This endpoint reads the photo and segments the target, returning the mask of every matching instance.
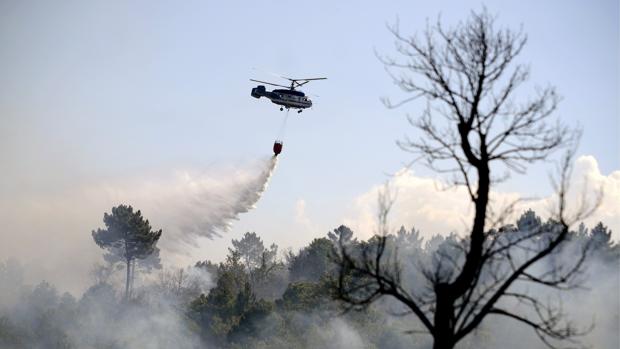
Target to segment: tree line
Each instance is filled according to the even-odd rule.
[[[358,240],[347,226],[340,226],[323,237],[315,239],[298,251],[280,251],[277,245],[266,246],[256,233],[248,232],[238,240],[234,240],[225,261],[217,263],[208,260],[198,261],[191,267],[166,272],[158,266],[141,271],[154,277],[128,294],[126,279],[122,286],[105,278],[95,277],[94,282],[79,299],[68,293],[60,294],[54,286],[44,281],[32,288],[24,285],[19,265],[9,260],[0,265],[0,282],[3,286],[2,296],[13,300],[13,305],[3,304],[0,315],[0,347],[23,348],[75,348],[87,345],[96,348],[122,348],[131,346],[130,340],[118,334],[119,330],[114,323],[122,323],[129,328],[148,317],[161,316],[161,308],[165,306],[167,317],[173,318],[179,333],[169,334],[168,337],[194,338],[186,347],[256,348],[325,347],[334,346],[346,330],[356,334],[364,348],[428,348],[431,344],[429,336],[415,332],[424,326],[413,316],[392,316],[405,310],[398,302],[373,303],[355,310],[343,298],[340,282],[341,278],[360,281],[354,269],[349,269],[343,277],[341,267],[342,245],[360,258],[366,251],[385,244],[386,255],[403,263],[401,278],[404,287],[423,288],[428,276],[427,272],[442,262],[436,256],[457,256],[460,238],[455,235],[437,235],[425,240],[419,230],[401,228],[396,232],[374,236],[366,240]],[[599,261],[613,270],[620,262],[620,247],[611,240],[611,232],[602,222],[589,229],[582,225],[569,233],[571,243],[556,256],[556,262],[563,261],[584,246],[590,246],[591,260]],[[552,220],[544,222],[529,209],[516,222],[501,227],[503,234],[513,234],[515,239],[531,230],[556,225]],[[192,278],[192,271],[208,272],[210,289],[201,289],[198,281]],[[113,271],[116,265],[124,265],[126,276],[127,260],[107,258],[106,262]],[[130,206],[118,206],[126,209],[111,211],[125,217]],[[548,260],[543,269],[551,270],[557,266]],[[143,244],[151,244],[151,254],[157,251],[149,239],[144,239]],[[142,336],[152,336],[156,328],[149,328]],[[165,347],[166,341],[159,337],[156,347]],[[334,321],[341,321],[342,328],[335,330]],[[141,228],[134,231],[139,235],[147,230]],[[473,335],[469,342],[482,340]],[[133,215],[136,220],[140,214],[137,210]]]

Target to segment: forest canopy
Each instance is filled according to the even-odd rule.
[[[143,347],[164,348],[170,345],[181,348],[217,347],[224,348],[317,348],[429,348],[430,340],[428,334],[418,332],[420,325],[395,302],[380,302],[359,311],[348,311],[335,292],[338,272],[335,256],[339,242],[344,240],[352,250],[361,251],[363,246],[377,242],[377,235],[362,242],[353,237],[355,232],[341,225],[321,238],[316,238],[300,250],[279,252],[277,244],[267,246],[257,233],[249,232],[234,242],[225,261],[217,263],[208,260],[198,261],[193,266],[175,270],[147,269],[128,301],[124,296],[124,279],[95,277],[92,285],[80,296],[62,292],[55,286],[45,281],[32,286],[24,283],[23,267],[12,259],[0,263],[0,348],[136,348]],[[618,289],[617,267],[620,262],[620,248],[610,237],[610,231],[602,222],[592,227],[580,226],[570,233],[570,244],[555,256],[554,264],[573,258],[573,249],[586,244],[592,244],[589,273],[583,277],[586,283],[607,279],[600,288],[565,296],[565,311],[570,314],[583,313],[578,305],[590,302],[594,293],[613,305]],[[438,261],[433,257],[437,251],[450,252],[457,235],[436,234],[425,240],[420,230],[402,228],[387,235],[388,249],[399,252],[397,257],[404,262],[403,278],[409,284],[424,283],[423,268]],[[505,337],[506,324],[501,322],[484,323],[477,333],[467,338],[466,343],[478,347],[496,347]],[[606,338],[612,338],[613,322],[605,322],[618,317],[617,307],[608,306],[592,331],[581,339],[586,343],[595,343]],[[523,213],[517,221],[502,228],[515,234],[534,225],[547,225],[531,210]],[[535,334],[525,331],[520,342],[530,341],[537,344]],[[577,321],[580,325],[591,326],[591,316]]]

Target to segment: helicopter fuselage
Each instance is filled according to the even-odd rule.
[[[256,98],[265,97],[271,100],[272,103],[279,105],[287,109],[292,108],[301,110],[312,106],[312,102],[303,92],[290,89],[275,89],[272,91],[267,91],[264,85],[260,85],[251,90],[251,96]]]

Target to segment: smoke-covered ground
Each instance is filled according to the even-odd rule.
[[[552,339],[549,341],[558,347],[619,348],[620,343],[620,252],[616,244],[614,252],[610,253],[603,249],[594,248],[590,251],[583,269],[575,279],[575,287],[566,290],[556,289],[524,282],[512,288],[513,293],[517,291],[537,298],[544,304],[552,307],[559,311],[560,323],[569,324],[584,335],[575,336],[571,341],[559,342]],[[543,347],[544,345],[533,329],[513,320],[500,316],[493,316],[488,318],[476,332],[473,343],[479,343],[490,348],[500,347],[504,348]],[[578,242],[569,242],[561,252],[535,265],[530,271],[535,275],[545,275],[554,266],[563,266],[565,269],[575,264],[580,255],[580,247]],[[517,309],[524,314],[529,314],[531,319],[538,319],[537,315],[524,303],[504,301],[500,303],[509,310]]]
[[[612,349],[620,347],[620,265],[618,260],[605,262],[596,256],[591,256],[582,279],[583,283],[576,289],[568,291],[560,291],[542,287],[531,287],[527,289],[531,295],[562,310],[566,321],[570,321],[578,330],[586,332],[583,336],[576,336],[576,343],[567,342],[559,344],[555,343],[558,347],[579,347]],[[541,348],[546,347],[531,328],[519,323],[501,316],[494,316],[487,319],[466,342],[470,343],[470,348],[505,348],[509,349],[532,348]],[[566,265],[572,265],[575,261],[575,254],[561,254],[557,262]],[[522,309],[519,303],[510,304],[510,309]]]
[[[295,252],[291,251],[281,258],[275,245],[268,247],[256,235],[248,233],[239,241],[233,240],[233,247],[226,261],[219,264],[203,261],[190,268],[157,271],[135,291],[130,301],[123,300],[121,294],[123,281],[104,275],[90,281],[91,285],[81,297],[59,292],[54,285],[46,282],[31,284],[24,282],[24,269],[18,262],[10,260],[0,263],[0,348],[223,348],[405,348],[430,349],[433,345],[428,334],[415,332],[423,328],[413,315],[396,315],[405,309],[389,297],[381,300],[365,311],[344,313],[338,302],[333,300],[328,276],[333,276],[336,270],[330,255],[337,236],[332,232]],[[562,305],[567,319],[580,329],[594,328],[584,336],[576,338],[580,344],[593,348],[616,349],[620,343],[618,335],[620,306],[618,298],[620,287],[620,251],[613,242],[605,241],[592,250],[581,278],[581,288],[565,292],[543,288],[530,288],[531,294],[542,300]],[[402,229],[389,238],[389,250],[398,246],[400,263],[403,267],[403,285],[409,290],[420,290],[426,283],[420,268],[431,263],[433,252],[454,240],[454,236],[436,235],[426,241],[418,231]],[[460,342],[457,348],[540,348],[544,346],[533,330],[516,322],[489,316],[477,330]],[[581,244],[595,236],[584,231],[551,260],[540,262],[532,272],[544,271],[552,264],[571,265]],[[520,304],[508,304],[518,309]]]
[[[10,260],[0,264],[0,348],[185,348],[200,348],[202,342],[185,320],[183,312],[178,310],[181,305],[181,296],[169,293],[164,283],[156,283],[140,290],[136,298],[129,302],[119,301],[118,287],[106,282],[99,282],[92,285],[82,296],[77,298],[66,292],[61,294],[55,286],[45,281],[33,286],[23,282],[20,263]],[[211,284],[202,277],[189,277],[196,291]]]

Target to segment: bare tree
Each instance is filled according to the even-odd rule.
[[[365,307],[383,296],[391,296],[417,316],[425,330],[433,336],[435,348],[451,348],[480,325],[489,314],[503,316],[533,328],[544,343],[552,347],[562,340],[570,340],[582,333],[565,320],[560,307],[542,301],[526,291],[522,285],[529,284],[559,289],[574,288],[586,255],[587,247],[581,248],[573,265],[554,265],[541,272],[536,267],[553,256],[569,239],[569,226],[590,213],[596,205],[587,201],[569,217],[566,206],[571,160],[580,132],[550,120],[559,100],[553,87],[539,89],[534,97],[520,104],[515,101],[516,89],[529,79],[529,67],[512,63],[526,45],[527,37],[522,32],[495,28],[494,17],[485,10],[472,13],[468,21],[448,30],[438,23],[428,26],[421,37],[402,35],[397,24],[389,28],[396,40],[399,59],[380,56],[394,82],[412,96],[398,103],[385,102],[388,107],[396,107],[418,98],[426,98],[427,106],[420,118],[408,118],[421,133],[420,139],[407,139],[398,143],[402,148],[417,155],[417,160],[441,174],[450,174],[451,184],[465,187],[476,212],[468,234],[447,253],[438,250],[433,257],[433,263],[421,270],[428,284],[410,288],[403,282],[397,253],[388,250],[385,227],[368,243],[355,247],[341,243],[336,259],[340,266],[338,296],[351,308]],[[557,184],[557,205],[552,222],[523,232],[495,228],[500,226],[508,211],[493,213],[489,195],[491,187],[513,172],[524,173],[528,164],[545,160],[552,152],[565,148],[568,154],[562,159]],[[391,202],[384,195],[380,201],[380,224],[385,224]],[[506,307],[512,300],[521,305],[516,308]],[[497,171],[503,172],[502,176],[491,176]]]

